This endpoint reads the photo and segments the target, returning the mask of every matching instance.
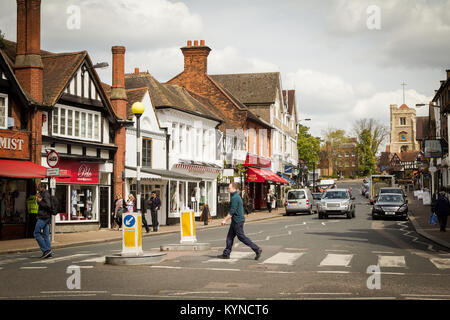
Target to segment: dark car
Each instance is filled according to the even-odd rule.
[[[375,220],[379,218],[400,218],[404,220],[408,220],[408,201],[404,198],[402,194],[394,193],[381,193],[376,200],[372,209],[372,219]]]
[[[384,188],[380,188],[377,197],[382,194],[401,194],[405,200],[407,196],[406,194],[405,194],[403,189],[399,187],[382,187]]]

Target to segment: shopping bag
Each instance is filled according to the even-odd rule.
[[[438,222],[437,216],[434,212],[430,217],[429,222],[429,224],[434,225],[436,225]]]

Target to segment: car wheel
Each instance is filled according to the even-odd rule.
[[[324,214],[324,219],[328,219],[328,214]]]
[[[378,220],[378,216],[377,218],[376,216],[372,214],[372,220]]]
[[[309,211],[309,215],[312,215],[313,213],[313,211],[312,206]]]
[[[352,214],[352,218],[355,218],[355,211],[353,211]]]
[[[318,214],[318,218],[321,219],[323,219],[323,217],[322,213],[319,212]]]
[[[352,218],[352,214],[353,213],[349,212],[347,214],[347,219],[351,219]]]

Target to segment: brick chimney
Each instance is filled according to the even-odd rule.
[[[200,73],[207,74],[207,58],[211,50],[208,46],[206,46],[204,40],[200,40],[200,45],[198,44],[198,40],[194,40],[194,45],[192,45],[192,41],[187,41],[187,46],[180,48],[184,56],[184,71],[187,72]]]
[[[450,69],[447,69],[446,72],[447,76],[447,80],[450,79]]]
[[[114,109],[119,118],[126,121],[127,115],[127,97],[125,87],[125,78],[124,74],[125,66],[125,47],[121,46],[112,46],[112,77],[111,102]],[[125,197],[124,191],[124,181],[122,178],[122,174],[125,169],[126,134],[126,129],[122,126],[116,130],[115,137],[115,143],[117,146],[117,150],[114,159],[114,193],[119,194],[123,197]]]
[[[41,0],[17,0],[17,44],[16,59],[14,68],[16,77],[21,85],[38,103],[42,103],[43,99],[43,66],[40,51],[40,23]]]

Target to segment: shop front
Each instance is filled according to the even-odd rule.
[[[79,231],[98,230],[99,225],[103,227],[107,227],[109,222],[110,202],[110,173],[100,168],[106,167],[102,164],[71,160],[61,160],[59,166],[61,175],[69,178],[56,178],[56,196],[59,201],[59,209],[56,218],[56,232],[70,232]]]

